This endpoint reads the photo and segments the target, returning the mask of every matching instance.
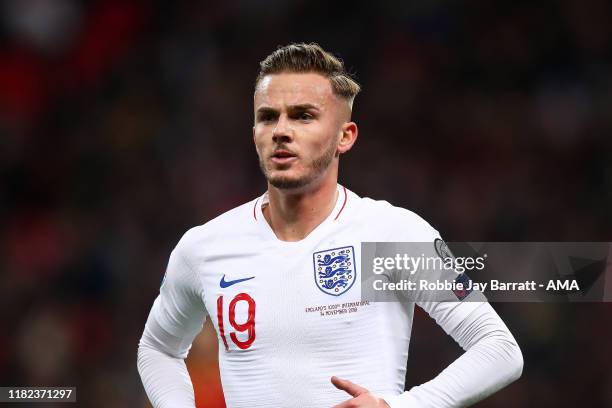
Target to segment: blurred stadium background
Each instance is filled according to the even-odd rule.
[[[353,115],[361,128],[357,147],[342,160],[340,181],[358,194],[383,199],[415,211],[431,222],[450,241],[612,241],[612,3],[606,0],[508,1],[456,1],[426,0],[405,2],[244,0],[163,2],[155,1],[3,0],[1,4],[0,57],[0,385],[76,385],[81,407],[148,407],[135,367],[136,348],[148,311],[157,292],[169,253],[184,231],[260,194],[265,187],[251,142],[253,80],[260,60],[279,45],[294,41],[315,41],[339,54],[364,85]],[[523,378],[477,407],[612,407],[612,304],[594,304],[501,304],[495,305],[519,341],[526,360]],[[436,325],[419,312],[416,318],[406,385],[410,386],[428,380],[460,353]],[[208,323],[188,359],[199,407],[223,407],[216,360],[216,339]]]

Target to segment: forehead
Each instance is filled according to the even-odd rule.
[[[255,107],[263,105],[275,106],[276,105],[291,105],[309,103],[323,106],[336,100],[329,79],[317,73],[281,73],[268,75],[261,79],[256,89],[254,99]]]

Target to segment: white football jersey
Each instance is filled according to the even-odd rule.
[[[219,360],[222,385],[228,407],[329,407],[351,398],[348,394],[335,388],[329,380],[333,375],[349,380],[380,396],[396,396],[403,393],[414,305],[406,302],[361,302],[361,242],[433,242],[440,235],[428,223],[413,213],[385,202],[362,198],[338,185],[338,198],[332,213],[302,241],[286,242],[278,239],[262,214],[262,206],[268,202],[266,194],[187,232],[172,253],[162,288],[152,313],[160,326],[174,336],[187,339],[186,351],[206,318],[211,319],[219,339]],[[448,332],[476,307],[479,303],[457,302],[419,304]],[[328,274],[326,267],[339,259],[343,274]]]

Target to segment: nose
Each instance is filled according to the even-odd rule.
[[[273,131],[273,140],[275,143],[279,143],[291,141],[293,137],[293,131],[287,118],[285,115],[280,115]]]

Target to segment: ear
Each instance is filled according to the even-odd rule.
[[[253,126],[252,130],[253,136],[253,141],[255,145],[255,127]]]
[[[358,128],[355,122],[345,122],[341,128],[341,134],[337,150],[339,154],[343,154],[349,151],[352,147],[356,141],[358,136]]]

